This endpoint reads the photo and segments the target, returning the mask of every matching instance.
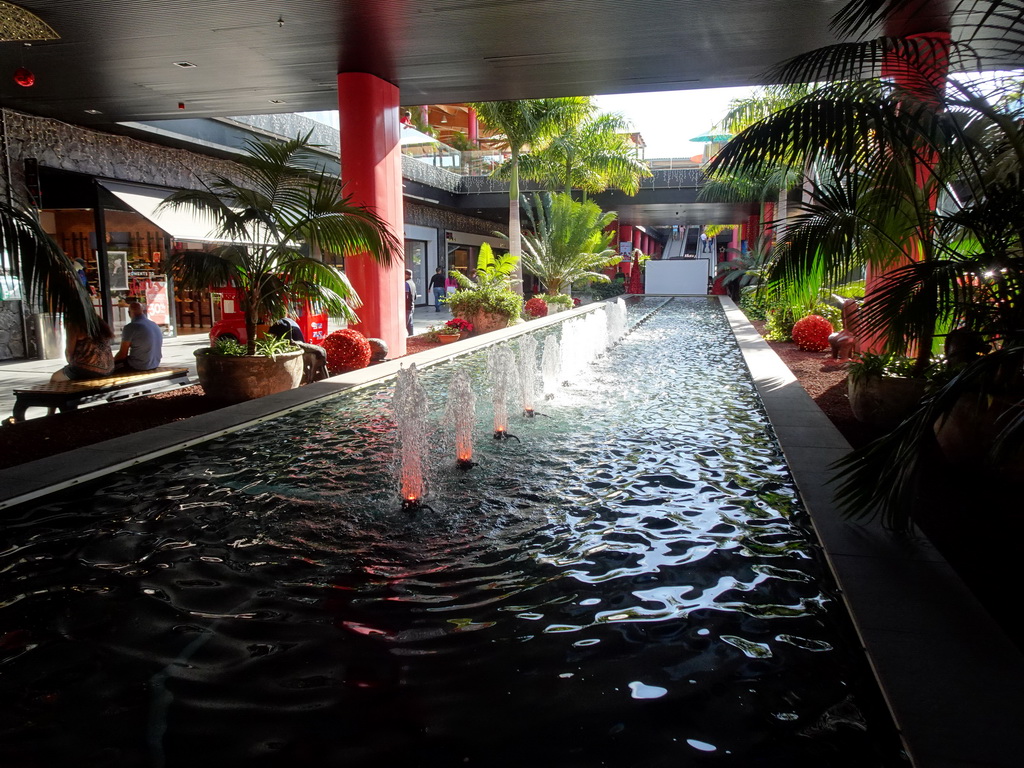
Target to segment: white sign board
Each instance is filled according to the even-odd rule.
[[[646,273],[645,294],[693,295],[704,295],[708,294],[709,260],[705,259],[665,260],[650,259],[646,264]]]

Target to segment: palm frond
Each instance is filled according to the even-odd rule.
[[[56,243],[40,226],[33,216],[4,202],[0,202],[0,246],[19,269],[24,282],[24,294],[29,303],[51,313],[64,315],[66,322],[94,333],[98,331],[98,324],[88,294],[78,279],[75,266]]]

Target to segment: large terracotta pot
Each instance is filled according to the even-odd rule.
[[[860,421],[874,426],[890,428],[899,424],[923,398],[926,382],[922,379],[917,379],[868,375],[848,378],[848,394],[853,415]]]
[[[511,323],[511,319],[508,315],[497,313],[490,313],[482,311],[478,311],[466,319],[473,324],[473,329],[475,333],[484,333],[508,327]]]
[[[303,354],[301,350],[277,355],[273,358],[262,356],[252,356],[238,357],[207,354],[206,349],[196,350],[197,373],[205,394],[211,398],[227,402],[242,402],[298,387],[303,378]]]

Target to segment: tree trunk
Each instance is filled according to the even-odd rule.
[[[515,257],[516,263],[511,276],[513,282],[512,287],[519,295],[523,295],[523,291],[521,255],[522,251],[521,244],[521,231],[519,203],[520,192],[519,187],[519,149],[513,149],[511,160],[511,177],[509,195],[509,250],[511,255]]]

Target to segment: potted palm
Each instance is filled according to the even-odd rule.
[[[533,196],[532,205],[526,205],[530,230],[522,235],[523,265],[539,279],[550,297],[562,295],[574,282],[609,282],[609,278],[598,270],[617,264],[620,256],[610,246],[612,233],[603,231],[617,217],[614,212],[604,213],[594,202],[575,202],[570,195],[541,193]],[[548,304],[558,304],[563,301],[571,306],[571,300],[567,295],[564,300],[549,298]]]
[[[284,315],[290,305],[306,301],[319,310],[353,323],[359,298],[343,273],[317,258],[322,253],[349,255],[368,252],[380,263],[388,265],[400,250],[397,241],[380,218],[343,195],[338,180],[326,174],[306,136],[284,142],[251,141],[239,165],[238,181],[217,175],[204,189],[176,192],[165,201],[164,206],[192,208],[212,221],[216,232],[227,242],[203,251],[181,251],[173,255],[169,271],[182,288],[195,290],[214,285],[236,286],[241,311],[245,316],[247,344],[243,354],[213,354],[207,349],[196,351],[197,371],[205,392],[224,400],[245,400],[298,386],[302,370],[301,350],[290,351],[276,345],[258,350],[257,326]],[[281,368],[292,370],[291,376],[276,375]]]
[[[512,275],[519,260],[510,254],[495,256],[490,246],[485,243],[480,248],[476,269],[476,280],[472,280],[455,269],[449,273],[458,285],[458,290],[447,298],[452,314],[469,322],[478,334],[506,327],[522,313],[523,298],[512,289]]]

